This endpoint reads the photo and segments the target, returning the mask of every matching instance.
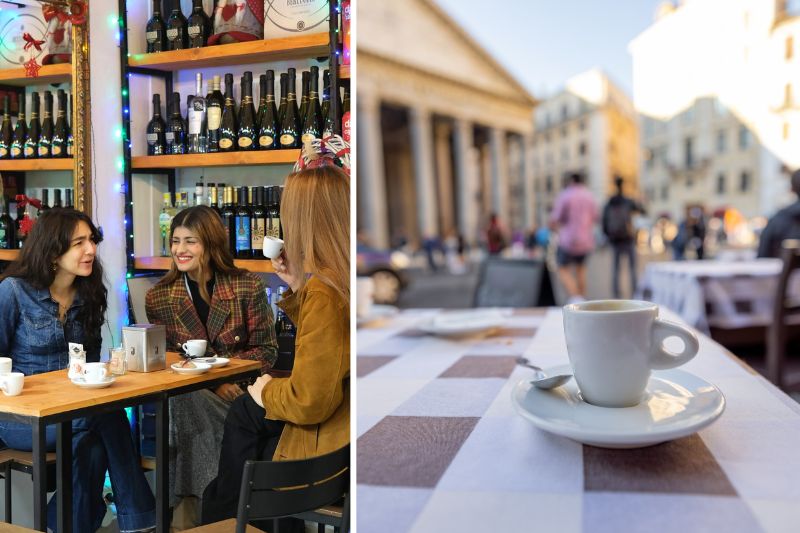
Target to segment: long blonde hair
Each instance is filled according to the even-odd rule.
[[[292,173],[287,178],[281,201],[281,221],[283,228],[286,254],[293,276],[305,280],[304,272],[312,274],[339,293],[348,305],[350,298],[349,275],[350,267],[349,240],[350,218],[350,177],[336,166],[324,166]]]

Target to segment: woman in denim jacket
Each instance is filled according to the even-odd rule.
[[[102,329],[107,307],[107,290],[103,283],[103,269],[96,257],[96,250],[101,236],[89,217],[74,209],[53,209],[42,214],[29,235],[17,261],[13,262],[0,277],[0,355],[11,357],[13,370],[28,375],[63,369],[69,364],[68,342],[84,344],[87,361],[99,361]],[[148,531],[155,525],[155,501],[141,469],[124,410],[73,420],[73,531],[92,532],[99,528],[106,511],[102,493],[106,469],[110,472],[120,531]],[[0,420],[0,438],[11,448],[27,450],[32,449],[32,431],[30,425]],[[46,440],[48,451],[54,451],[56,441],[56,426],[47,426]],[[56,530],[56,499],[52,498],[48,507],[49,529]],[[73,386],[65,381],[64,387]]]

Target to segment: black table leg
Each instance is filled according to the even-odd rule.
[[[66,421],[58,424],[57,431],[57,488],[58,506],[57,523],[59,532],[68,533],[72,532],[72,421]]]
[[[33,497],[34,529],[41,531],[46,531],[47,520],[46,511],[47,499],[46,468],[46,440],[45,425],[42,419],[36,419],[32,424],[32,444],[33,466]]]
[[[156,526],[157,533],[167,533],[169,529],[169,501],[170,497],[168,493],[169,486],[168,479],[169,471],[168,460],[169,400],[165,396],[156,403]]]

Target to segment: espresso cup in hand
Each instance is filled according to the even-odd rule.
[[[687,362],[697,354],[699,345],[696,335],[687,327],[658,318],[658,306],[650,302],[630,300],[599,300],[566,305],[563,309],[564,328],[569,359],[582,397],[586,402],[603,407],[627,407],[636,405],[641,401],[652,370],[677,367]],[[663,347],[664,340],[671,337],[679,337],[685,345],[680,353],[671,353]]]
[[[183,343],[182,348],[186,354],[192,357],[201,357],[205,354],[207,347],[207,340],[203,339],[193,339]]]
[[[265,258],[271,259],[275,259],[279,257],[283,249],[284,245],[284,241],[278,238],[272,237],[264,237],[262,247],[262,252]]]
[[[22,392],[24,384],[24,374],[17,372],[11,372],[0,375],[0,387],[6,396],[14,396],[18,395]]]

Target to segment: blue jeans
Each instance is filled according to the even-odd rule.
[[[633,298],[636,292],[637,282],[636,249],[633,241],[629,242],[612,243],[613,255],[612,286],[612,293],[614,298],[620,298],[621,294],[619,285],[620,273],[620,263],[622,255],[627,255],[629,266],[629,274],[631,285],[631,298]]]
[[[143,473],[135,451],[128,421],[123,410],[74,420],[72,424],[73,481],[73,532],[93,532],[99,528],[107,510],[102,495],[106,471],[109,471],[117,509],[117,517],[120,531],[133,531],[155,526],[155,500]],[[14,422],[0,421],[0,438],[11,448],[28,451],[32,450],[32,431],[30,425]],[[48,505],[47,521],[49,529],[56,531],[56,498],[52,497]],[[48,451],[54,451],[56,444],[56,426],[52,425],[46,427],[46,445]]]

